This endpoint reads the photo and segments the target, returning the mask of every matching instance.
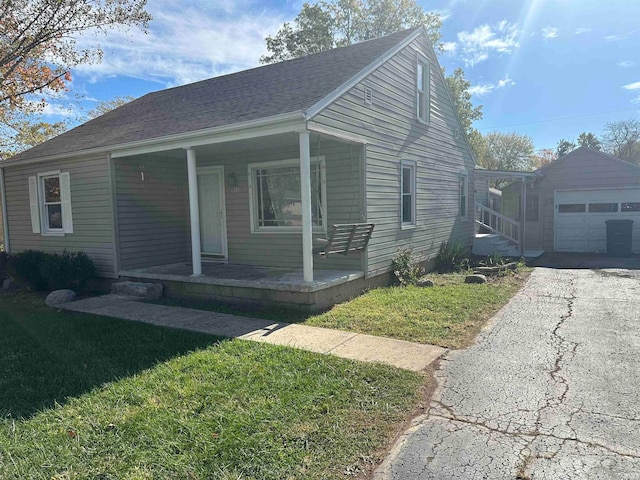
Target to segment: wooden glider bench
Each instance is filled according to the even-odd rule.
[[[371,223],[361,223],[357,224],[333,224],[327,239],[316,237],[315,242],[320,245],[313,249],[314,253],[326,258],[330,255],[340,253],[347,256],[350,253],[364,250],[367,246],[372,234],[375,225]]]

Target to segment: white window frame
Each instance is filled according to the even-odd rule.
[[[33,178],[36,183],[36,187],[35,192],[30,192],[30,197],[35,193],[37,199],[30,198],[30,202],[36,201],[37,205],[33,205],[31,210],[33,233],[39,233],[43,236],[65,236],[66,234],[73,233],[73,225],[71,209],[71,203],[70,180],[69,173],[58,170],[52,171],[40,172],[34,177],[30,177],[30,182]],[[62,224],[62,228],[50,228],[48,220],[44,187],[44,180],[48,178],[57,178],[58,178],[60,189],[61,220]]]
[[[468,217],[469,203],[469,189],[468,172],[460,172],[458,183],[458,195],[459,199],[458,204],[459,212],[459,216],[462,221],[466,221]],[[460,180],[464,179],[464,192],[460,192]],[[463,195],[465,199],[465,208],[462,212],[461,204]]]
[[[416,204],[417,166],[416,161],[405,160],[400,161],[400,203],[399,212],[401,229],[411,229],[416,227],[416,215],[417,211]],[[404,222],[404,199],[405,195],[410,195],[412,200],[411,209],[411,222]],[[410,190],[408,193],[404,193],[404,172],[405,168],[410,169],[411,176],[410,183]]]
[[[250,215],[251,233],[302,233],[302,226],[259,226],[257,209],[258,203],[255,197],[257,193],[255,172],[259,169],[274,167],[300,167],[300,159],[291,159],[263,162],[257,162],[248,164],[249,187],[249,201]],[[319,164],[320,168],[320,189],[322,201],[321,207],[322,225],[313,225],[313,233],[327,233],[327,204],[326,181],[326,164],[324,156],[315,156],[311,158],[311,165]]]
[[[414,80],[416,92],[416,117],[419,123],[429,124],[430,120],[430,69],[430,63],[426,56],[419,52],[416,52],[416,67]],[[420,68],[423,68],[423,84],[419,85],[418,81],[419,77]],[[421,95],[423,98],[422,103],[424,103],[424,117],[420,117]]]

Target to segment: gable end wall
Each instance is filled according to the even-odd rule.
[[[313,118],[318,123],[346,131],[366,138],[366,176],[367,220],[376,225],[368,250],[368,274],[373,275],[389,270],[393,258],[399,248],[414,247],[414,253],[423,258],[432,258],[443,241],[460,242],[470,247],[473,238],[474,166],[471,154],[465,141],[436,58],[423,34]],[[417,167],[417,224],[415,228],[402,230],[400,226],[400,166],[402,160],[416,161]],[[428,126],[416,120],[415,76],[416,50],[426,56],[431,63],[430,88],[431,97],[430,120]],[[459,216],[459,176],[462,171],[468,172],[467,220],[462,221]],[[372,90],[373,98],[371,106],[363,100],[366,86]],[[460,129],[460,135],[455,139],[455,129]]]

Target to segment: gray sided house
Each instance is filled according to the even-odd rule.
[[[619,159],[610,155],[584,147],[579,147],[561,158],[537,170],[524,182],[525,194],[525,244],[527,249],[537,249],[549,252],[587,252],[600,253],[607,252],[607,220],[633,220],[631,252],[640,253],[640,166]],[[523,183],[516,182],[502,189],[502,214],[521,223]]]
[[[436,253],[441,242],[448,240],[470,244],[473,236],[473,160],[425,29],[416,28],[354,45],[149,94],[1,163],[7,245],[13,253],[26,249],[85,251],[95,260],[102,277],[161,280],[168,294],[295,304],[308,309],[323,308],[387,279],[392,259],[399,248],[410,247],[425,261]],[[318,238],[326,237],[333,224],[376,224],[367,249],[359,253],[329,255],[325,258],[313,253]]]

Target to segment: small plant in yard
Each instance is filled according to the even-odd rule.
[[[425,273],[425,268],[418,263],[414,258],[412,248],[407,248],[405,249],[399,249],[396,255],[392,260],[392,268],[395,276],[402,286],[411,285],[415,285],[418,281]]]
[[[495,252],[491,255],[487,256],[486,261],[484,262],[486,266],[501,266],[507,263],[507,262],[503,256],[498,252]]]
[[[8,257],[8,272],[11,277],[35,291],[66,289],[72,289],[78,291],[85,289],[88,281],[98,274],[93,260],[83,252],[74,253],[65,251],[61,254],[53,254],[35,250],[26,250]]]
[[[1,281],[7,277],[7,270],[8,256],[4,250],[2,250],[2,245],[0,245],[0,281]]]
[[[97,271],[93,260],[83,252],[74,253],[65,251],[61,254],[50,254],[40,268],[41,274],[47,283],[49,290],[70,289],[77,291],[81,291],[85,289],[88,281],[97,275]]]
[[[47,287],[47,283],[40,272],[40,268],[45,261],[47,253],[36,250],[26,250],[12,255],[8,258],[8,271],[9,275],[20,283],[23,284],[36,291],[44,291]]]
[[[445,273],[468,270],[470,265],[469,260],[469,248],[460,243],[446,241],[440,244],[438,253],[434,260],[436,270],[440,273]]]

